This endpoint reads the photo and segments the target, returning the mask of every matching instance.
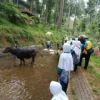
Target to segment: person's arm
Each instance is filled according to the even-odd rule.
[[[85,43],[81,45],[83,46],[81,47],[86,48],[88,44],[85,42]]]
[[[57,73],[60,77],[62,70],[62,69],[58,67],[57,69]]]
[[[62,64],[64,64],[63,60],[64,62],[63,57],[61,53],[59,60],[57,70],[57,74],[60,75],[62,71],[64,65]]]
[[[85,41],[84,45],[83,43],[81,49],[82,51],[83,53],[83,51],[87,46],[88,45]]]
[[[71,53],[72,55],[76,53],[75,52],[74,50],[71,50]]]

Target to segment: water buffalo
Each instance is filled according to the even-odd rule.
[[[29,59],[27,58],[32,58],[31,64],[33,64],[36,56],[38,52],[40,55],[40,53],[33,48],[31,47],[24,47],[26,48],[22,47],[15,48],[11,47],[6,47],[4,51],[2,52],[4,53],[8,53],[9,52],[14,55],[18,57],[17,58],[21,59],[20,60],[20,65],[22,65],[22,61],[23,62],[25,66],[25,62],[24,58]],[[43,56],[42,53],[41,56]]]

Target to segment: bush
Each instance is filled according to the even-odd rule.
[[[0,42],[2,39],[2,33],[0,33]]]
[[[11,36],[10,34],[6,36],[7,41],[11,43],[14,43],[14,39],[12,35]]]

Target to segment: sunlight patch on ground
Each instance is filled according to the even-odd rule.
[[[56,50],[51,49],[47,50],[49,49],[44,49],[44,51],[48,51],[52,52]]]
[[[44,51],[47,51],[49,49],[44,49]]]
[[[50,54],[55,54],[55,52],[50,52]]]
[[[49,50],[50,52],[54,52],[56,50],[50,49]]]
[[[46,48],[42,50],[47,51],[51,54],[55,54],[55,50],[51,49],[46,49]]]

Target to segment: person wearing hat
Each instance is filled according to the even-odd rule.
[[[82,59],[85,58],[85,64],[84,69],[86,70],[87,69],[90,58],[91,54],[94,52],[92,48],[92,44],[85,35],[81,36],[80,35],[79,39],[82,44],[82,53],[80,59],[79,65],[80,67],[82,63]]]

